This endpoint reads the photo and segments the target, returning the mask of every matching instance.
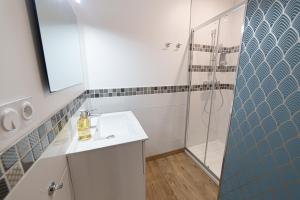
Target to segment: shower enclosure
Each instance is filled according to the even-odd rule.
[[[236,73],[238,62],[240,45],[243,26],[245,4],[240,4],[208,21],[203,24],[192,29],[191,34],[190,60],[189,73],[190,86],[188,104],[186,135],[186,149],[201,165],[217,183],[220,177],[225,148],[233,99],[234,86],[236,78]]]

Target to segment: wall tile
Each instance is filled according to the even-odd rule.
[[[45,124],[42,124],[38,129],[39,138],[42,139],[46,134],[47,133],[46,130]]]
[[[31,132],[28,136],[31,147],[33,147],[40,141],[39,138],[38,132],[39,131],[35,130]]]
[[[21,167],[19,163],[18,162],[7,172],[6,177],[10,186],[10,188],[12,188],[16,185],[23,175],[23,172]]]
[[[22,157],[30,150],[30,145],[28,137],[23,138],[21,141],[20,141],[16,144],[18,145],[16,145],[19,156]]]
[[[48,138],[46,135],[43,139],[42,137],[41,143],[44,151],[48,146],[49,144]]]
[[[6,172],[9,169],[17,162],[18,158],[15,146],[14,146],[10,148],[1,155],[1,159],[3,166]]]
[[[34,159],[32,151],[31,151],[27,153],[21,161],[24,171],[25,172],[29,169],[34,162]]]
[[[4,178],[1,178],[0,181],[0,198],[1,200],[4,199],[9,192],[9,190],[6,182]]]
[[[220,188],[219,199],[298,199],[300,191],[295,189],[300,187],[299,176],[300,138],[299,140],[300,122],[300,90],[299,79],[300,67],[299,20],[300,0],[249,0],[245,20],[245,30],[243,34],[241,55],[238,70],[237,80],[227,148],[225,155],[224,168]],[[236,177],[243,177],[241,185],[237,186],[235,183]],[[249,129],[245,126],[244,121],[249,122]],[[236,152],[241,156],[235,156]]]

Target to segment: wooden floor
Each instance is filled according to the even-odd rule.
[[[147,200],[217,200],[218,187],[199,167],[190,157],[183,152],[161,158],[147,161],[146,175],[147,195]]]

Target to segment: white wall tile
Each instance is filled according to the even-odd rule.
[[[210,103],[211,102],[210,95],[210,91],[195,91],[197,92],[192,92],[189,116],[189,120],[187,140],[187,146],[192,146],[207,142],[206,141],[208,130],[209,121]],[[221,90],[221,95],[219,90],[214,90],[213,101],[212,113],[210,121],[209,141],[216,140],[221,141],[225,143],[228,131],[228,127],[233,97],[233,91],[229,90]],[[223,101],[221,100],[223,95]]]
[[[149,139],[146,143],[146,155],[149,156],[163,153],[184,147],[185,125],[185,120],[187,96],[187,91],[182,93],[160,94],[135,96],[117,97],[113,97],[90,99],[90,109],[96,108],[95,112],[104,113],[124,111],[133,111],[149,138]]]

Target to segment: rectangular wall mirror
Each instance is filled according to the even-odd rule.
[[[82,75],[82,64],[80,46],[80,36],[76,16],[69,2],[65,0],[33,0],[35,8],[41,39],[42,47],[50,89],[51,92],[53,92],[82,83],[83,80]]]

